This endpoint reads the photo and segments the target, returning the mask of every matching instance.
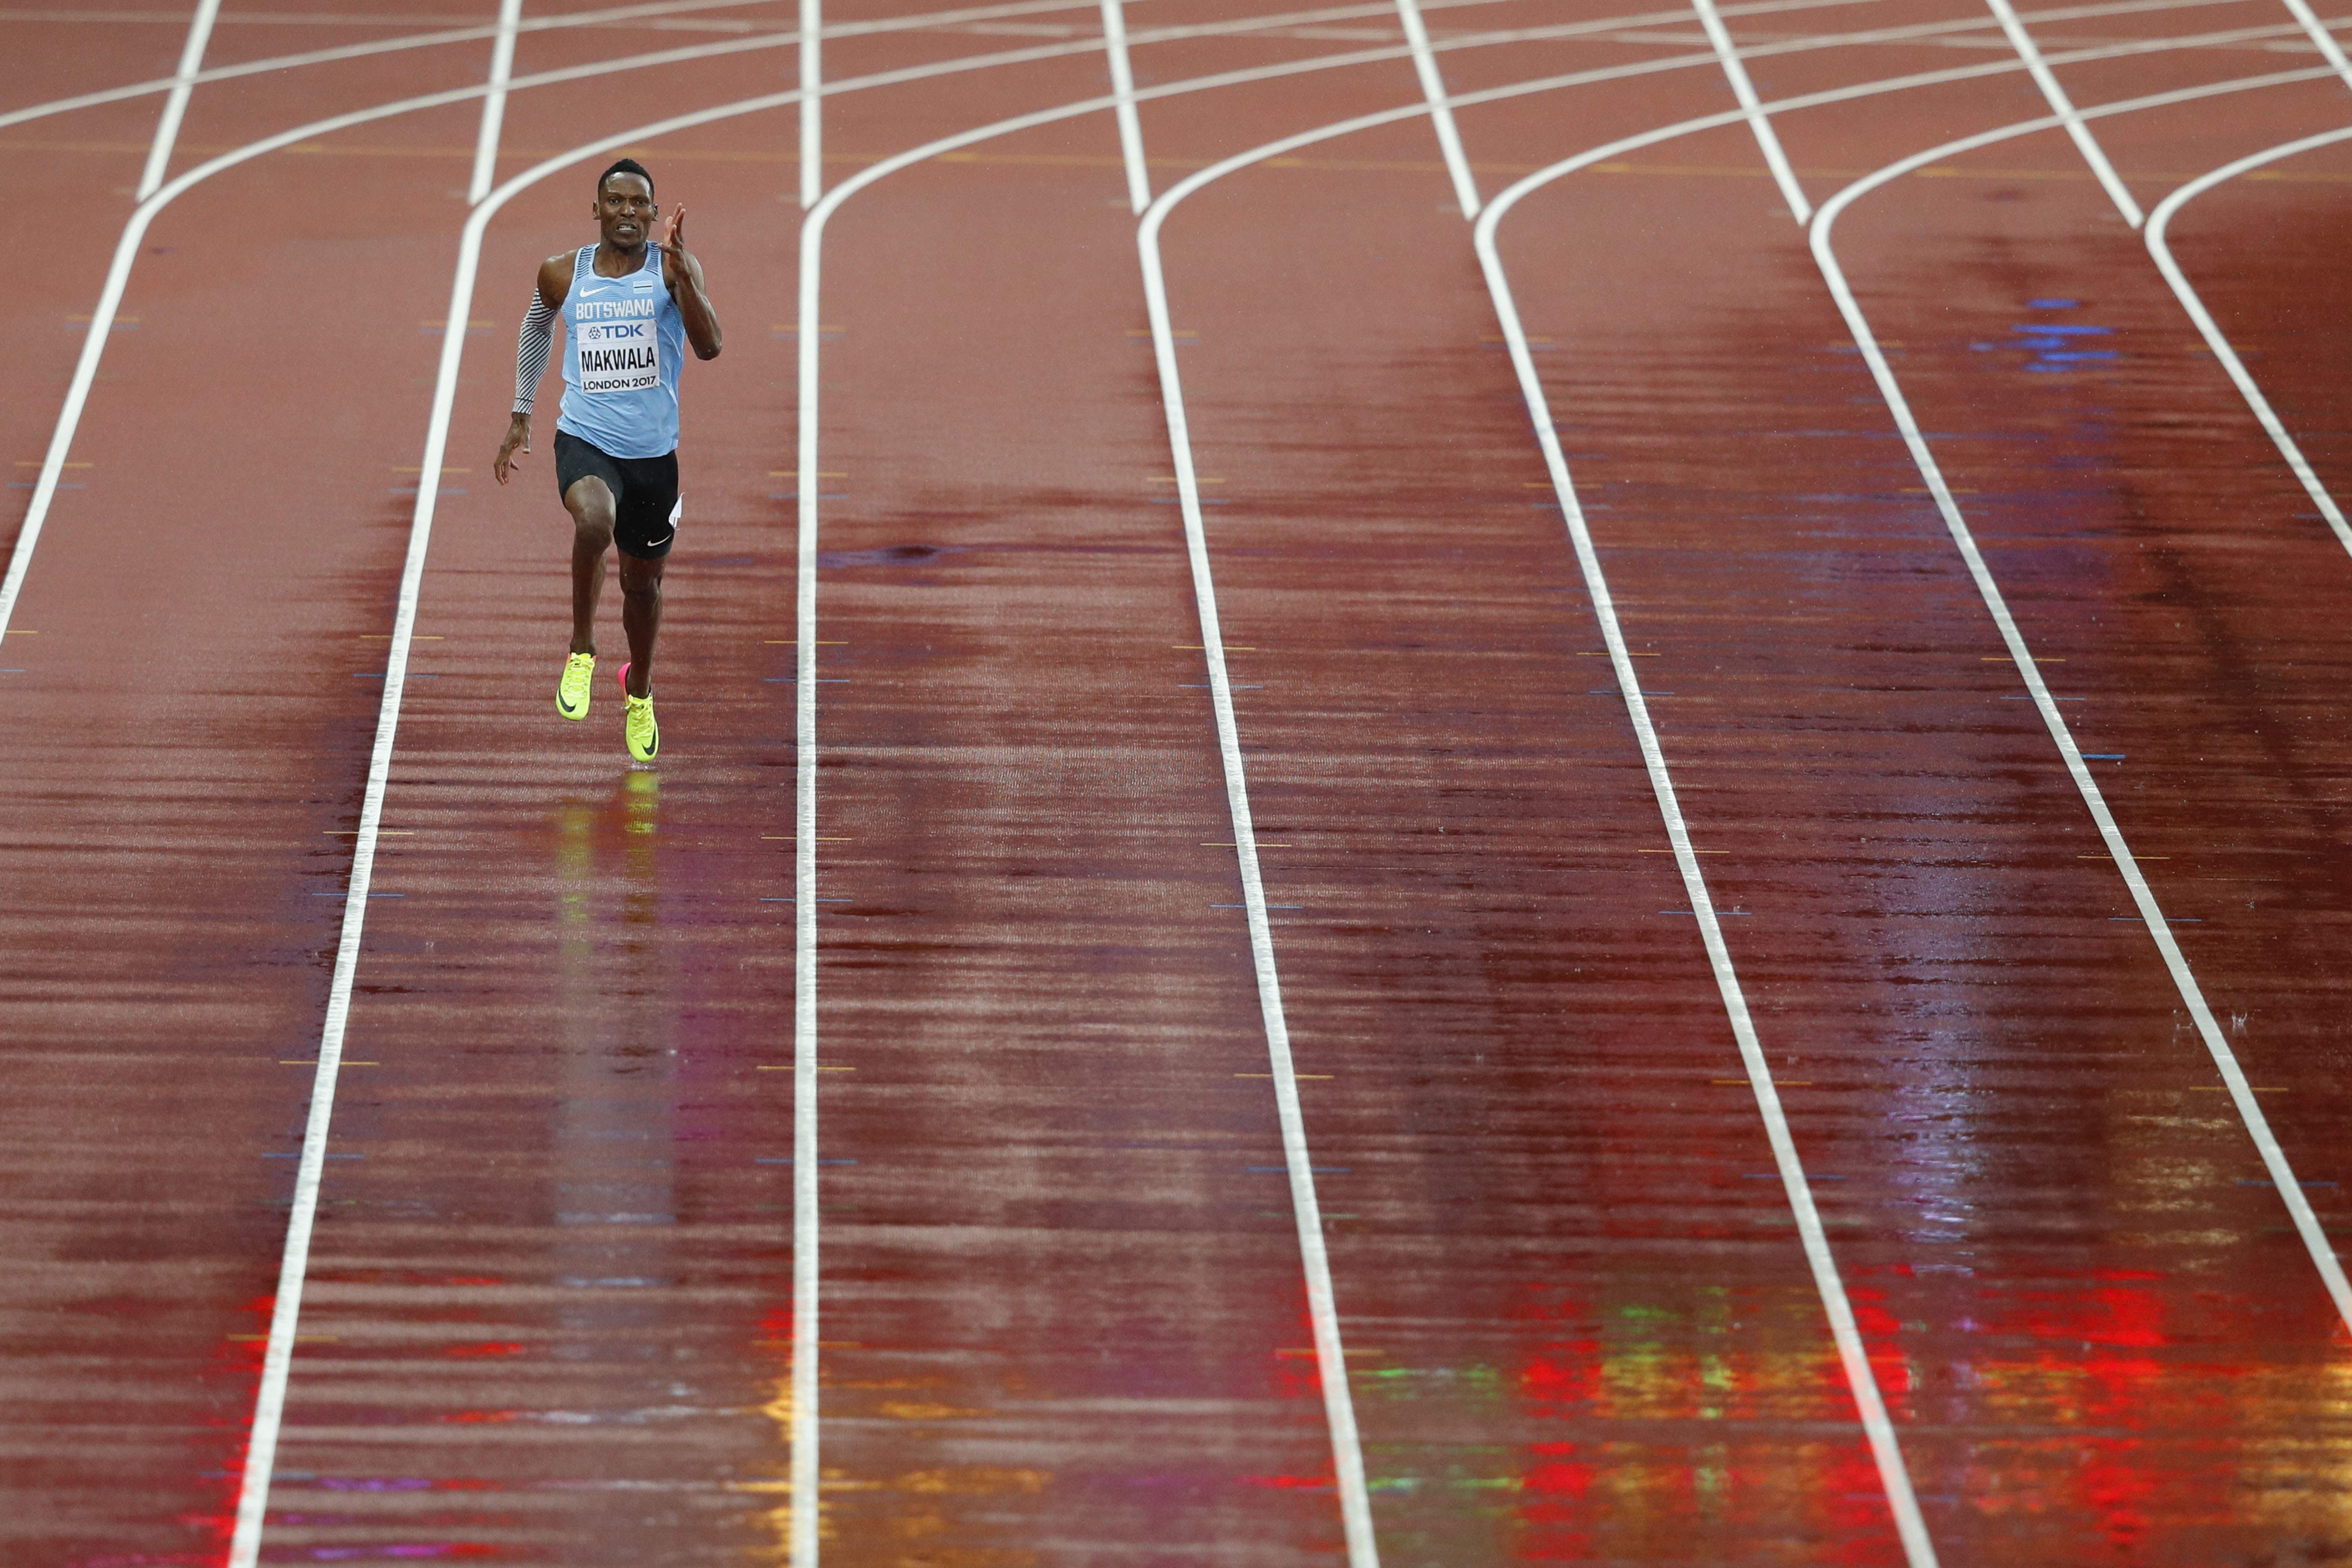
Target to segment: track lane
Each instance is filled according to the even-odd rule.
[[[397,434],[362,411],[389,403],[377,367],[412,350],[430,291],[415,289],[436,213],[430,196],[355,191],[313,164],[281,180],[226,180],[220,190],[251,223],[165,229],[108,357],[48,552],[23,601],[40,651],[9,689],[11,722],[73,743],[11,753],[8,944],[11,964],[12,1256],[43,1261],[12,1275],[11,1490],[5,1555],[29,1562],[76,1561],[112,1551],[175,1561],[218,1560],[274,1245],[291,1166],[287,1125],[301,1068],[279,1065],[316,1010],[332,906],[310,894],[332,883],[347,804],[330,764],[373,703],[352,622],[364,618],[400,480]],[[375,306],[340,334],[282,305],[316,277],[310,254],[257,238],[297,225],[351,251],[344,278]],[[283,473],[279,432],[250,412],[271,402],[281,373],[309,384],[329,411],[306,432],[317,467]],[[203,389],[162,414],[152,388]],[[266,490],[238,477],[273,473]]]
[[[642,818],[637,818],[637,820],[642,820]]]

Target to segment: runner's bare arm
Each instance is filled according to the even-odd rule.
[[[661,238],[665,280],[680,313],[683,325],[698,358],[707,361],[719,357],[723,343],[720,324],[706,289],[703,272],[698,258],[686,250],[682,234],[686,208],[681,205],[668,216]]]
[[[538,382],[543,373],[552,343],[552,324],[568,293],[572,258],[569,254],[550,258],[540,268],[533,298],[519,333],[516,400],[509,428],[493,465],[498,483],[506,485],[515,467],[518,453],[529,454],[531,414]]]

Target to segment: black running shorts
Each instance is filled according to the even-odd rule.
[[[676,452],[651,458],[618,458],[569,432],[559,429],[554,437],[554,456],[560,495],[568,495],[575,482],[591,476],[603,481],[615,501],[614,543],[624,553],[640,559],[659,559],[669,553],[680,513],[678,467]]]

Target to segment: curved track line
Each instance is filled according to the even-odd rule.
[[[1516,184],[1494,200],[1474,231],[1476,251],[1530,417],[1640,749],[1645,768],[1783,1186],[1906,1561],[1914,1568],[1935,1568],[1937,1559],[1863,1340],[1689,832],[1668,765],[1614,608],[1613,598],[1562,449],[1551,411],[1496,244],[1496,228],[1517,201],[1547,181],[1546,170]],[[1752,93],[1743,93],[1740,110],[1706,117],[1713,126],[1747,122],[1762,142],[1769,123]],[[1782,186],[1796,211],[1804,200],[1790,173]],[[1612,153],[1604,148],[1581,159],[1591,163]]]
[[[2157,205],[2145,229],[2146,247],[2174,293],[2343,547],[2352,553],[2352,527],[2294,441],[2176,260],[2168,244],[2168,225],[2187,202],[2222,183],[2260,165],[2352,138],[2352,127],[2323,132],[2268,149],[2226,164],[2177,188]]]
[[[2000,128],[1915,153],[1849,185],[1824,205],[1811,228],[1814,257],[1964,560],[1980,595],[2155,944],[2344,1323],[2352,1329],[2352,1286],[2307,1200],[2206,999],[2051,694],[1892,372],[1835,258],[1831,237],[1837,216],[1861,195],[1935,161],[2065,124],[2054,116]],[[2336,74],[2330,66],[2196,87],[2115,102],[2081,111],[2084,119],[2132,112],[2273,86],[2325,79]]]
[[[1496,243],[1495,226],[1522,191],[1516,186],[1489,207],[1475,236],[1478,256],[1579,563],[1640,748],[1650,782],[1767,1134],[1772,1153],[1897,1532],[1911,1568],[1933,1568],[1937,1560],[1887,1413],[1730,953],[1622,630],[1609,585],[1556,433],[1549,405]],[[1719,123],[1755,122],[1745,110]]]

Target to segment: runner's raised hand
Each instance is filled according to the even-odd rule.
[[[659,238],[662,249],[665,283],[673,293],[686,282],[688,276],[685,266],[682,230],[685,209],[682,204],[672,210],[665,222]]]

